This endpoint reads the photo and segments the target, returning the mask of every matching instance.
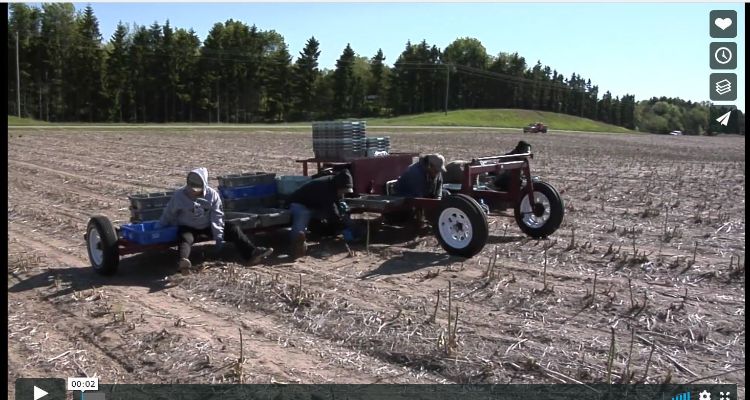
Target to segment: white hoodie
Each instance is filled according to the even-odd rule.
[[[203,195],[193,200],[188,194],[191,189],[186,185],[175,192],[163,212],[159,222],[163,225],[171,225],[186,226],[197,229],[205,229],[211,227],[214,240],[219,241],[223,241],[224,227],[222,205],[220,197],[217,191],[208,186],[208,172],[206,168],[194,168],[190,173],[198,174],[203,182]]]

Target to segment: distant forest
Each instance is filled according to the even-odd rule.
[[[479,39],[459,38],[442,50],[424,41],[417,43],[408,42],[391,67],[385,64],[386,57],[381,50],[370,57],[359,56],[349,44],[343,50],[334,70],[319,68],[320,43],[312,36],[294,61],[282,35],[232,20],[215,24],[203,41],[190,29],[172,27],[169,22],[144,26],[119,24],[111,38],[104,42],[91,6],[77,13],[72,3],[44,3],[39,8],[20,3],[10,3],[8,25],[8,114],[26,117],[53,122],[191,122],[234,123],[304,121],[343,118],[385,117],[448,110],[483,108],[517,108],[565,113],[641,131],[666,133],[677,129],[687,134],[744,133],[744,116],[740,111],[725,129],[714,120],[730,108],[664,97],[636,102],[634,94],[601,93],[598,86],[576,72],[567,77],[539,61],[531,65],[518,53],[489,54]],[[17,100],[20,79],[20,106]]]

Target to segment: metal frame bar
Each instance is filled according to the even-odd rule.
[[[496,210],[509,208],[510,205],[520,201],[523,191],[533,199],[533,184],[530,169],[530,164],[529,160],[534,157],[532,153],[497,156],[485,157],[473,159],[472,162],[464,167],[464,173],[462,185],[460,192],[476,199],[486,199],[490,204],[491,208]],[[485,190],[475,190],[473,183],[477,175],[489,172],[501,172],[504,171],[509,171],[511,175],[509,191]],[[522,175],[526,180],[526,185],[521,189],[517,183],[521,181]],[[488,161],[496,161],[493,163],[480,163]]]
[[[315,163],[317,167],[317,172],[320,172],[321,167],[332,166],[337,166],[350,164],[357,159],[368,158],[366,157],[355,158],[350,160],[322,159],[313,157],[314,158],[300,159],[294,161],[302,164],[303,172],[303,176],[308,176],[309,170],[308,163]],[[413,157],[419,156],[419,153],[403,152],[394,153],[389,153],[389,155],[410,155]]]

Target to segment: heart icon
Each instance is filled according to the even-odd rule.
[[[714,22],[716,26],[723,30],[725,30],[732,25],[732,19],[730,18],[716,18]]]

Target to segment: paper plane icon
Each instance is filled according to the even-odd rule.
[[[716,121],[718,122],[722,125],[725,126],[729,125],[728,124],[729,119],[731,115],[731,111],[730,111],[717,118]]]

